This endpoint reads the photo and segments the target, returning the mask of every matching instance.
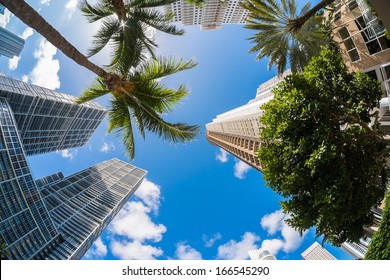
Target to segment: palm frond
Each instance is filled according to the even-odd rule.
[[[134,139],[132,125],[131,116],[128,108],[125,102],[122,101],[115,98],[111,99],[111,103],[108,115],[108,133],[114,132],[122,138],[123,144],[125,148],[126,153],[130,159],[134,159],[135,154]]]
[[[184,70],[188,70],[196,66],[197,64],[195,60],[191,59],[187,61],[180,60],[176,60],[171,58],[160,58],[151,60],[143,64],[139,71],[139,75],[141,80],[152,80],[162,78],[167,76]]]
[[[109,93],[110,92],[105,85],[102,79],[101,78],[97,78],[91,85],[89,88],[84,91],[83,92],[81,96],[77,98],[76,103],[79,104],[87,102],[104,95]]]
[[[88,0],[81,1],[80,8],[84,15],[90,23],[92,23],[99,20],[114,14],[114,10],[112,8],[110,1],[104,0],[102,0],[94,5],[90,5],[87,1]]]
[[[115,33],[118,33],[120,29],[120,24],[118,20],[111,18],[106,18],[108,19],[104,19],[102,24],[99,30],[95,36],[94,34],[94,39],[92,42],[93,47],[88,50],[88,56],[90,57],[96,54],[102,50],[108,43],[111,40]]]

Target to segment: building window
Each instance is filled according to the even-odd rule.
[[[390,40],[386,37],[385,33],[385,29],[381,23],[379,22],[377,18],[367,13],[365,13],[359,17],[355,19],[355,23],[359,29],[368,50],[371,55],[384,50],[390,47]]]
[[[360,58],[359,54],[353,41],[351,37],[347,28],[343,27],[338,32],[345,46],[349,56],[352,62],[359,60]]]

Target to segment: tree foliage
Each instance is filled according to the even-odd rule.
[[[367,252],[364,259],[371,260],[390,260],[390,193],[389,191],[386,197],[385,206],[382,213],[382,219],[378,231],[374,235],[372,239]]]
[[[293,73],[303,70],[303,67],[307,65],[310,60],[313,56],[319,55],[322,46],[326,46],[331,42],[330,37],[323,33],[321,27],[322,17],[312,17],[306,21],[300,30],[294,32],[289,29],[288,24],[290,20],[298,16],[306,13],[309,9],[311,3],[305,4],[299,13],[296,0],[280,0],[280,2],[273,0],[245,0],[241,6],[249,11],[245,28],[257,31],[254,35],[248,39],[255,45],[248,51],[251,53],[257,53],[256,59],[258,60],[264,57],[269,57],[268,67],[276,66],[278,73],[281,74],[286,68],[288,62]]]
[[[287,199],[281,203],[284,211],[292,214],[288,222],[293,227],[302,231],[316,225],[317,235],[323,234],[332,244],[339,245],[346,240],[357,241],[363,234],[363,226],[370,224],[372,219],[370,209],[382,200],[386,186],[385,161],[389,151],[385,140],[379,129],[377,118],[378,114],[372,111],[378,106],[382,92],[379,83],[362,73],[349,73],[338,53],[330,50],[324,50],[319,57],[314,58],[303,72],[289,76],[274,89],[275,98],[261,107],[265,111],[261,121],[264,126],[260,134],[262,144],[259,150],[259,157],[264,167],[263,173],[268,186]],[[376,120],[370,124],[371,118]]]

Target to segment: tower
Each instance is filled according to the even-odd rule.
[[[219,29],[222,24],[244,24],[248,11],[241,7],[241,0],[205,0],[201,7],[198,7],[183,0],[179,0],[171,4],[164,6],[165,14],[174,13],[173,22],[181,22],[184,26],[199,25],[202,30],[208,30]]]
[[[116,159],[100,163],[70,176],[66,177],[60,172],[44,178],[34,181],[25,156],[84,145],[105,116],[106,110],[95,102],[89,102],[84,105],[75,105],[74,97],[0,76],[0,237],[6,259],[80,259],[142,182],[146,171]]]
[[[16,122],[25,151],[28,156],[45,153],[82,146],[86,143],[105,116],[106,110],[96,102],[88,102],[78,105],[75,103],[76,97],[57,92],[46,88],[28,84],[20,81],[3,76],[0,76],[0,96],[6,99],[13,112],[14,117]]]
[[[248,251],[248,253],[250,257],[251,260],[276,260],[275,256],[271,254],[268,250],[264,250],[256,249],[257,250],[252,250]]]
[[[303,260],[336,260],[336,258],[332,255],[324,248],[317,242],[315,242],[301,254]]]
[[[210,123],[206,124],[206,137],[211,144],[218,146],[225,150],[246,163],[260,171],[262,169],[261,164],[257,157],[257,151],[261,144],[259,136],[261,126],[260,121],[262,114],[262,112],[259,107],[273,98],[272,89],[274,87],[288,75],[292,73],[288,69],[280,76],[274,78],[264,83],[258,87],[256,97],[244,105],[219,115]]]
[[[25,40],[9,31],[1,27],[0,28],[0,56],[2,55],[8,57],[8,58],[12,58],[15,56],[19,56],[24,46],[25,42]],[[2,6],[0,5],[0,14],[2,9],[1,8]]]

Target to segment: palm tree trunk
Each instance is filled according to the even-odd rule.
[[[111,3],[115,9],[117,15],[120,21],[122,22],[126,21],[126,11],[125,6],[123,0],[111,0]]]
[[[34,29],[39,33],[58,49],[63,53],[74,61],[78,64],[86,68],[102,78],[106,81],[112,80],[112,75],[108,73],[103,69],[95,64],[91,62],[71,44],[55,29],[41,16],[30,6],[22,0],[0,0],[0,4],[4,5],[8,9],[17,17],[30,27]]]
[[[334,2],[334,0],[323,0],[320,2],[311,9],[305,14],[295,19],[289,20],[288,24],[289,28],[289,31],[297,31],[304,25],[306,21],[315,15],[318,11]]]

